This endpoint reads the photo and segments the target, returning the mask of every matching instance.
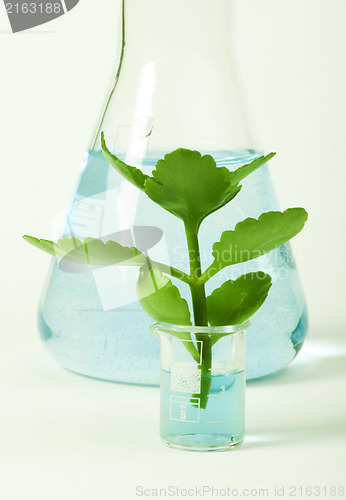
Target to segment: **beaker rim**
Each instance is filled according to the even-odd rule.
[[[152,333],[156,333],[158,331],[163,331],[167,333],[172,333],[174,332],[194,334],[194,333],[215,334],[232,334],[241,332],[247,330],[251,325],[251,321],[247,320],[244,322],[236,325],[216,326],[203,326],[183,325],[161,322],[156,322],[150,325],[149,329]]]

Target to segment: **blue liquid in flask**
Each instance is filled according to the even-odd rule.
[[[110,267],[81,273],[62,272],[54,258],[39,307],[39,326],[41,337],[52,356],[65,368],[88,376],[115,381],[152,385],[159,384],[160,362],[160,350],[158,340],[146,330],[152,320],[142,309],[136,298],[135,284],[137,269],[130,267]],[[163,238],[149,250],[149,256],[187,271],[188,267],[184,229],[181,221],[154,203],[112,169],[99,149],[88,154],[67,220],[63,236],[80,238],[118,235],[118,241],[128,246],[137,244],[131,237],[133,227],[153,226],[162,230]],[[248,332],[247,349],[247,378],[252,379],[278,371],[294,359],[302,344],[307,333],[307,319],[305,301],[290,245],[287,244],[253,261],[226,268],[208,282],[205,288],[208,294],[227,279],[234,279],[242,273],[260,270],[269,273],[274,280],[266,303],[252,318],[252,325]],[[211,247],[224,230],[233,229],[236,223],[248,217],[258,218],[261,213],[279,209],[267,167],[266,165],[243,181],[243,189],[233,201],[206,219],[200,228],[200,241],[202,264],[205,269],[211,262]],[[234,169],[260,156],[255,151],[240,151],[211,153],[219,165]],[[149,156],[138,165],[145,173],[150,174],[162,154]],[[192,307],[187,286],[174,282]]]

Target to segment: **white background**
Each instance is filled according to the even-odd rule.
[[[300,358],[277,379],[251,384],[248,391],[248,440],[240,451],[228,454],[192,455],[166,450],[158,439],[158,391],[153,388],[140,389],[88,380],[63,371],[44,353],[37,336],[35,320],[37,303],[50,260],[21,241],[22,233],[50,237],[52,218],[68,204],[76,182],[82,157],[95,128],[109,88],[119,52],[119,0],[81,0],[77,7],[65,16],[46,25],[15,35],[11,33],[4,6],[0,3],[0,32],[1,248],[1,368],[2,404],[0,495],[1,499],[102,499],[135,498],[135,485],[145,484],[150,488],[173,484],[181,487],[213,483],[218,488],[231,484],[240,488],[269,487],[272,496],[275,485],[305,485],[342,484],[342,472],[345,468],[345,298],[345,206],[346,166],[344,160],[346,89],[346,2],[342,0],[238,0],[236,4],[236,51],[240,71],[260,143],[265,150],[279,153],[270,166],[281,207],[304,206],[311,215],[306,230],[293,241],[308,302],[311,320],[310,339]]]

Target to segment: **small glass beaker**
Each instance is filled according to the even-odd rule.
[[[249,320],[239,325],[216,327],[183,326],[164,323],[153,323],[149,330],[159,338],[161,350],[160,407],[160,434],[164,443],[171,447],[193,451],[216,451],[227,450],[243,441],[245,428],[246,342],[246,331],[251,324]]]

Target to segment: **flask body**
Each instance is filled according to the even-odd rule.
[[[197,0],[166,2],[155,0],[125,0],[123,7],[123,49],[114,87],[84,163],[78,185],[67,214],[63,235],[67,237],[113,239],[128,246],[134,245],[147,252],[150,257],[188,271],[188,256],[182,222],[155,204],[113,170],[103,156],[100,147],[100,132],[104,131],[108,147],[123,160],[150,175],[160,157],[180,146],[212,155],[218,165],[233,170],[263,154],[251,137],[242,107],[235,71],[229,56],[227,36],[229,32],[229,0]],[[39,309],[39,321],[41,336],[52,355],[66,368],[87,375],[103,379],[142,384],[159,384],[160,354],[156,339],[146,332],[151,320],[142,309],[136,297],[136,269],[121,267],[91,270],[83,274],[63,272],[54,260],[50,271]],[[254,378],[271,373],[287,365],[295,356],[301,346],[307,331],[305,302],[290,246],[286,245],[249,263],[229,267],[207,283],[208,294],[226,279],[235,278],[245,272],[263,270],[273,277],[273,285],[266,303],[253,317],[247,343],[247,377]],[[200,244],[203,267],[211,263],[211,247],[224,230],[233,229],[236,223],[247,217],[257,218],[261,213],[279,209],[267,165],[243,181],[243,189],[233,201],[206,219],[200,228]],[[176,284],[183,296],[189,300],[186,286]]]

